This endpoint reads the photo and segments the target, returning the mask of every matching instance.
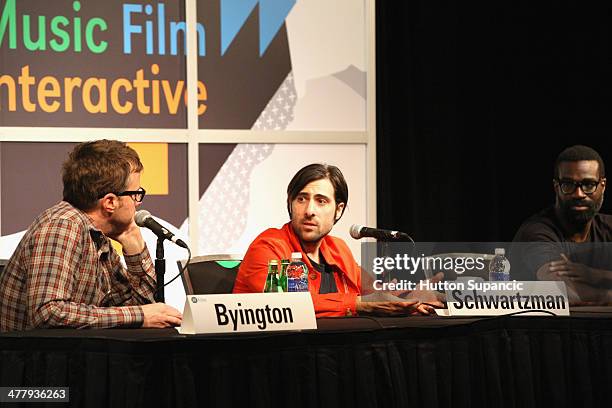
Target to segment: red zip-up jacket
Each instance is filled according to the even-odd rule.
[[[262,292],[265,284],[269,259],[289,259],[292,252],[302,252],[302,260],[306,263],[309,273],[309,288],[317,317],[356,315],[356,299],[361,293],[361,269],[355,260],[350,250],[344,241],[338,238],[327,235],[321,241],[320,252],[325,260],[333,269],[338,293],[318,294],[321,283],[321,274],[315,270],[309,259],[303,251],[290,223],[286,223],[281,229],[270,228],[259,235],[251,244],[240,266],[233,289],[233,293],[247,293]]]

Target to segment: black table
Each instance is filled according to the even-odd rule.
[[[231,336],[179,335],[175,329],[39,330],[0,335],[0,386],[70,386],[71,406],[135,407],[145,406],[194,407],[198,406],[277,407],[452,407],[490,406],[495,407],[558,407],[611,406],[612,399],[612,314],[576,312],[570,317],[441,318],[437,317],[318,319],[319,330],[308,332],[240,334]]]

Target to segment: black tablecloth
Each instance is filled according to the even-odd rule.
[[[308,332],[240,334],[231,336],[179,335],[175,329],[39,330],[0,335],[0,386],[69,386],[71,406],[131,407],[144,406],[194,407],[199,406],[269,407],[408,407],[468,407],[472,406],[519,407],[553,406],[558,407],[611,406],[612,400],[612,314],[577,313],[570,317],[441,318],[437,317],[318,319],[318,330]]]

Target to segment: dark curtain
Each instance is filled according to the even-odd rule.
[[[378,227],[405,231],[421,241],[510,241],[523,219],[553,203],[552,167],[557,154],[566,147],[575,144],[585,144],[597,149],[608,166],[612,166],[611,140],[612,120],[612,4],[573,1],[451,2],[417,0],[404,2],[379,0],[376,4],[377,62],[377,138]],[[604,201],[602,212],[609,212],[611,204]]]
[[[194,336],[185,338],[171,333],[171,329],[114,331],[66,330],[62,337],[57,331],[22,332],[0,337],[0,383],[4,386],[62,386],[70,388],[70,406],[75,407],[353,407],[559,407],[604,407],[610,405],[609,387],[612,380],[612,335],[609,318],[499,317],[459,325],[457,320],[428,318],[380,318],[381,329],[350,330],[348,326],[363,324],[359,319],[322,319],[317,333],[298,333],[242,335],[220,337]],[[23,403],[15,406],[42,406]]]

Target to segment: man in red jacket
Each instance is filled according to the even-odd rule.
[[[290,221],[280,229],[270,228],[259,235],[251,244],[240,267],[234,287],[234,293],[262,292],[267,274],[268,261],[272,259],[289,259],[292,252],[301,252],[309,271],[309,290],[312,296],[317,317],[332,316],[350,316],[360,314],[429,314],[431,307],[416,301],[407,301],[401,298],[390,296],[380,301],[363,301],[361,295],[361,270],[345,242],[338,238],[328,235],[336,222],[342,217],[348,201],[348,188],[343,175],[337,167],[323,164],[312,164],[300,169],[288,185],[287,194],[287,205]]]

